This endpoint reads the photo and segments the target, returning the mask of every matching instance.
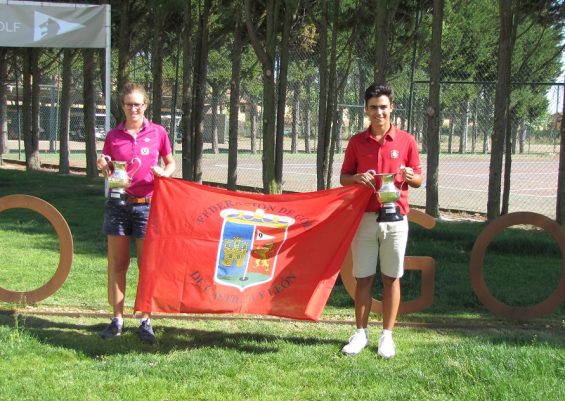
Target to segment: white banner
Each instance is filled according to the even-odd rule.
[[[0,5],[0,46],[9,47],[44,47],[67,48],[104,48],[106,44],[106,8],[110,5],[92,5],[51,3],[24,1],[17,2],[4,0]]]

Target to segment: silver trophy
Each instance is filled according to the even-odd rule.
[[[394,177],[397,173],[379,173],[381,174],[374,173],[373,175],[381,178],[381,185],[376,194],[378,202],[382,205],[377,220],[379,222],[393,222],[402,221],[403,219],[399,206],[396,205],[396,201],[400,198],[401,191],[394,183]]]
[[[104,157],[107,161],[109,170],[109,174],[106,178],[105,186],[107,198],[111,201],[125,206],[127,196],[126,189],[130,186],[132,177],[141,166],[141,161],[138,157],[134,157],[131,161],[127,162],[123,161],[114,161],[104,154]],[[136,165],[130,176],[127,169],[134,164]]]

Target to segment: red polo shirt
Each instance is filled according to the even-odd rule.
[[[370,128],[355,135],[349,140],[341,170],[341,174],[347,174],[352,175],[373,170],[377,173],[396,173],[394,180],[396,186],[401,189],[401,196],[397,203],[402,214],[406,215],[409,211],[408,196],[408,184],[403,183],[402,174],[400,170],[401,166],[411,167],[416,174],[421,174],[421,165],[416,141],[412,135],[391,125],[389,131],[383,136],[382,143],[372,137]],[[366,212],[376,212],[381,207],[374,194],[367,206]],[[375,177],[378,189],[380,185],[380,177]]]
[[[105,141],[102,153],[112,158],[110,160],[130,162],[127,168],[129,174],[132,179],[129,187],[127,193],[135,197],[151,197],[153,193],[154,183],[154,177],[151,171],[151,167],[157,165],[160,158],[172,153],[170,142],[165,128],[144,118],[143,127],[135,138],[128,133],[123,122],[108,132]],[[141,160],[141,166],[138,168],[137,162],[131,162],[136,157]]]

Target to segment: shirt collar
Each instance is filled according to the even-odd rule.
[[[396,135],[396,130],[395,126],[391,124],[390,128],[385,134],[383,138],[385,138],[389,137],[391,139],[389,140],[394,140]],[[364,133],[364,139],[373,139],[371,135],[371,128],[370,125]]]
[[[144,131],[147,126],[149,122],[147,118],[145,116],[144,118],[141,129],[140,128],[140,133]],[[124,119],[117,127],[117,128],[124,132],[127,132],[126,128],[125,130],[125,125],[126,121]]]

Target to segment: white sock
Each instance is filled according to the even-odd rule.
[[[141,324],[145,321],[149,323],[150,323],[150,318],[141,318],[140,320],[140,324]]]
[[[385,337],[392,337],[392,330],[383,329],[382,334]]]
[[[367,328],[360,328],[356,329],[357,334],[358,333],[362,333],[365,334],[366,337],[368,337],[368,333]]]
[[[116,322],[119,326],[123,326],[123,318],[121,317],[115,317],[111,320],[115,320]]]

